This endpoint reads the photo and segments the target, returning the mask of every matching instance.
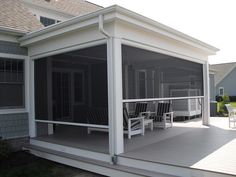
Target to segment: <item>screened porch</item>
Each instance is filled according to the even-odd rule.
[[[66,53],[38,59],[34,61],[35,93],[35,117],[37,136],[34,140],[38,140],[86,150],[109,154],[109,131],[108,90],[108,84],[109,78],[107,70],[107,46],[104,44]],[[137,104],[142,103],[146,103],[145,113],[158,113],[158,105],[165,103],[169,104],[169,111],[173,112],[173,121],[184,121],[189,120],[194,122],[202,118],[203,112],[203,100],[204,96],[203,85],[203,64],[189,61],[182,59],[126,45],[122,45],[122,80],[123,106],[127,111],[129,115],[135,111]],[[159,132],[168,132],[173,130],[161,129],[155,126],[152,130],[149,124],[145,124],[143,133],[136,134],[128,139],[129,135],[125,130],[125,121],[123,117],[119,117],[123,120],[124,140],[124,152],[132,150],[136,140],[140,138],[141,142],[139,146],[143,146],[156,142],[159,138]],[[151,119],[149,116],[145,115],[144,120]],[[181,132],[188,128],[183,126]],[[175,129],[174,123],[170,129]]]

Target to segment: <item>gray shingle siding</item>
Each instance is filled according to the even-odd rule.
[[[209,78],[210,76],[210,99],[211,101],[215,100],[215,93],[216,95],[215,91],[215,87],[214,74],[210,74]]]
[[[0,41],[0,53],[12,54],[21,55],[26,55],[26,57],[28,53],[27,48],[23,47],[20,47],[20,45],[18,43],[6,41]],[[1,54],[0,56],[1,58]]]
[[[29,135],[28,122],[28,113],[18,113],[14,114],[1,114],[0,117],[0,137],[4,138],[2,139],[16,138],[21,137],[25,137]]]
[[[224,87],[224,89],[225,95],[234,96],[236,96],[236,68],[234,68],[221,82],[216,85],[216,94],[217,96],[219,87]]]

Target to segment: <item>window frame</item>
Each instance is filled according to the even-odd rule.
[[[23,73],[24,71],[23,78],[23,100],[24,98],[23,103],[24,103],[23,106],[19,107],[1,107],[0,110],[0,115],[3,114],[9,114],[20,113],[24,113],[28,112],[29,106],[29,79],[28,81],[29,73],[29,57],[24,55],[11,54],[1,53],[0,54],[0,58],[9,59],[18,59],[23,61]]]
[[[219,96],[224,96],[225,91],[224,93],[224,87],[219,87],[218,92]],[[222,90],[222,95],[221,93]]]
[[[41,16],[40,15],[39,20],[41,24],[42,22],[43,26],[48,27],[46,26],[50,26],[57,23],[58,20],[51,18],[43,16]],[[47,20],[54,21],[54,23],[47,25],[46,25],[40,20],[44,20],[42,19]]]

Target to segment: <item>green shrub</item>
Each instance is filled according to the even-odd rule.
[[[219,113],[223,116],[227,116],[228,113],[226,108],[225,105],[225,104],[229,104],[230,102],[229,96],[226,95],[222,97],[222,100],[219,104]]]
[[[12,148],[8,141],[5,140],[1,140],[0,138],[0,160],[1,160],[8,157],[11,152],[12,152]]]

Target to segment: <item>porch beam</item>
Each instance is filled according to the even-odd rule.
[[[203,108],[203,114],[202,112],[203,117],[202,122],[203,120],[203,125],[204,125],[208,126],[210,123],[210,110],[209,112],[210,107],[210,103],[209,88],[209,64],[207,60],[203,66],[203,79],[204,91]]]
[[[123,127],[123,115],[122,94],[122,58],[121,43],[121,39],[116,38],[114,37],[110,37],[109,39],[108,37],[107,50],[107,60],[108,82],[108,95],[109,123],[109,151],[111,155],[117,155],[124,152],[124,148]]]

